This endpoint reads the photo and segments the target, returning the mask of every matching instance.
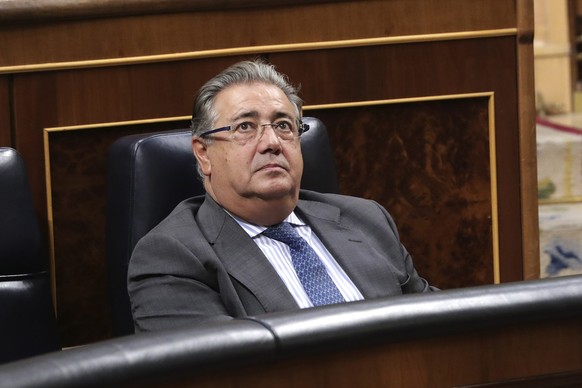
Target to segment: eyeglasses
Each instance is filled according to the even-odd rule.
[[[243,145],[249,142],[256,141],[262,137],[265,128],[270,126],[280,140],[289,142],[296,139],[309,129],[309,125],[303,123],[298,120],[294,121],[283,120],[273,123],[261,124],[251,121],[247,121],[203,132],[199,137],[205,137],[219,132],[228,131],[230,132],[231,140],[238,144]]]

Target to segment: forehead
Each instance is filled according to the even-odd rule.
[[[252,114],[258,116],[262,115],[267,116],[284,114],[295,117],[294,106],[281,89],[271,84],[259,83],[252,83],[250,84],[238,84],[230,86],[218,93],[215,99],[214,107],[219,117],[225,119],[231,119],[239,116]]]

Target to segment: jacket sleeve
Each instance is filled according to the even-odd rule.
[[[214,255],[210,249],[203,260],[180,241],[167,234],[150,233],[139,241],[132,255],[128,270],[128,289],[136,332],[168,329],[202,322],[227,320],[232,318],[221,294],[221,281],[219,277],[220,269],[207,257]]]

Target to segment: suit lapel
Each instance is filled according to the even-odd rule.
[[[298,305],[277,273],[257,245],[240,226],[213,200],[208,196],[201,207],[198,216],[200,224],[209,242],[225,267],[229,274],[245,287],[254,295],[264,308],[266,312],[271,312],[297,309]]]
[[[323,203],[300,200],[296,210],[300,215],[310,226],[366,299],[392,295],[401,293],[398,280],[387,264],[386,259],[381,253],[371,248],[366,242],[366,238],[360,230],[347,228],[340,223],[340,208]]]

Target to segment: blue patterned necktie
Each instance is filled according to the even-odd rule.
[[[288,222],[283,222],[265,230],[262,234],[268,237],[284,243],[289,246],[293,265],[300,281],[314,306],[324,305],[344,302],[345,300],[328,273],[325,267],[314,250],[294,229]]]

